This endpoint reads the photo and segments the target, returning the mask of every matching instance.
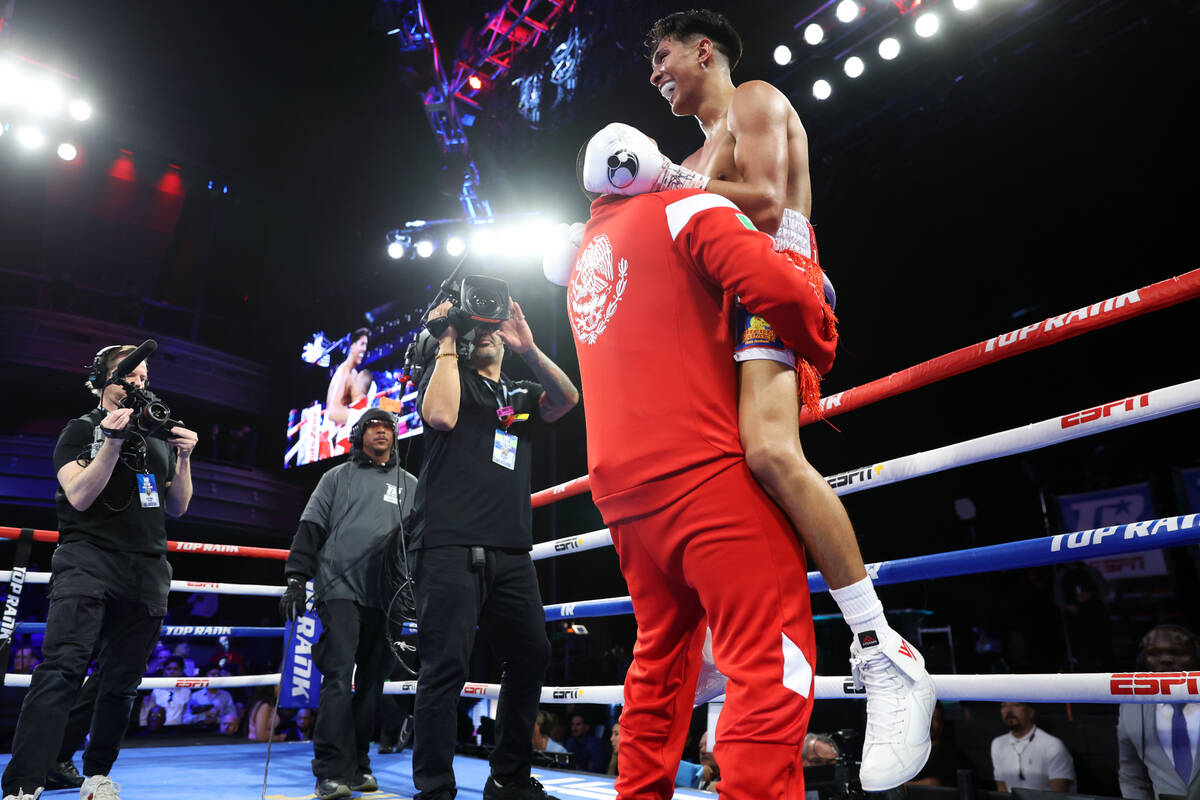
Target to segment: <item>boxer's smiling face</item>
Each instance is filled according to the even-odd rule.
[[[701,69],[697,55],[696,43],[689,45],[674,37],[666,37],[659,42],[651,59],[652,71],[650,81],[671,107],[672,113],[678,116],[689,116],[696,112],[689,110],[693,103],[689,98],[695,93],[694,88],[698,82]]]

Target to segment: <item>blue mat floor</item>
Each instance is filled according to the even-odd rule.
[[[261,798],[266,744],[248,743],[237,745],[137,747],[123,749],[110,777],[121,786],[121,800],[227,800]],[[312,790],[315,782],[311,772],[312,747],[310,742],[274,743],[265,800],[306,800],[313,797]],[[537,769],[533,772],[551,794],[563,799],[609,800],[616,797],[612,778],[584,773]],[[409,800],[414,795],[410,750],[400,754],[378,756],[372,752],[372,768],[381,788],[379,792],[354,794],[367,800]],[[461,800],[480,800],[489,769],[485,760],[458,756],[454,761]],[[44,800],[66,800],[78,797],[78,790],[62,790],[43,793]],[[674,797],[714,799],[714,795],[679,788]],[[9,755],[0,755],[0,770],[8,763]]]

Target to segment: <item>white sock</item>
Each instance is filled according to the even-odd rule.
[[[843,614],[845,620],[855,634],[865,631],[885,629],[889,627],[884,612],[883,606],[878,598],[872,582],[869,576],[859,581],[839,589],[831,589],[830,594],[837,603]]]

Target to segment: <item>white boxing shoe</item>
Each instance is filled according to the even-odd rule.
[[[916,649],[891,628],[858,633],[851,647],[851,665],[856,684],[866,690],[867,719],[859,781],[864,791],[881,792],[894,788],[913,778],[925,764],[931,751],[930,722],[937,696],[933,681],[925,669],[924,659]]]
[[[695,696],[695,704],[700,705],[714,700],[724,695],[727,679],[716,667],[712,650],[712,633],[710,628],[706,633],[706,640],[702,652],[702,661]]]
[[[107,775],[94,775],[86,778],[80,789],[80,800],[120,800],[120,785],[114,782]]]

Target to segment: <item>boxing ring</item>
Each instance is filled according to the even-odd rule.
[[[1025,425],[849,469],[825,477],[838,495],[845,495],[1104,433],[1200,408],[1200,377],[1174,385],[1149,388],[1124,398],[1104,398],[1084,409],[1061,409],[1059,415]],[[825,417],[835,416],[1029,351],[1200,297],[1200,270],[1195,270],[986,339],[885,377],[823,398]],[[1200,513],[1190,513],[967,549],[922,555],[868,564],[868,572],[878,586],[1040,566],[1200,543]],[[933,675],[940,699],[951,701],[1024,700],[1034,702],[1107,703],[1200,702],[1200,673],[1120,673]],[[264,745],[254,744],[173,748],[170,759],[175,777],[170,789],[177,800],[211,796],[213,754],[223,754],[222,796],[252,797],[259,792]],[[269,798],[310,798],[309,743],[276,743],[272,754]],[[128,800],[163,796],[149,752],[133,748],[123,751],[113,774]],[[612,779],[584,774],[534,769],[549,792],[564,797],[613,798]],[[628,596],[546,605],[546,622],[632,614]],[[144,678],[140,688],[229,688],[277,685],[280,673],[227,677]],[[413,791],[409,756],[373,756],[376,777],[385,790],[369,796],[379,798],[410,797]],[[550,686],[543,689],[541,701],[547,704],[621,704],[622,686]],[[560,537],[534,546],[531,557],[540,561],[612,546],[607,529]],[[284,549],[171,541],[168,551],[284,561],[288,553]],[[171,591],[256,596],[281,596],[284,586],[172,580]],[[163,636],[283,637],[283,627],[164,626]],[[864,700],[850,676],[815,676],[814,699]],[[486,762],[460,757],[456,759],[461,796],[475,797],[486,778]],[[589,491],[585,475],[533,494],[532,503],[537,509]],[[48,583],[50,573],[0,570],[0,581],[21,585]],[[497,684],[466,683],[462,696],[495,701],[500,694]],[[386,683],[384,693],[413,694],[415,681]],[[25,538],[41,542],[57,541],[56,531],[24,531]],[[808,574],[809,590],[818,593],[828,589],[820,573]],[[5,686],[28,686],[31,675],[9,674]],[[0,527],[0,538],[18,539],[21,529]],[[23,622],[16,630],[34,633],[40,624]],[[678,797],[712,797],[702,793],[678,790]],[[815,421],[802,409],[802,425]]]

